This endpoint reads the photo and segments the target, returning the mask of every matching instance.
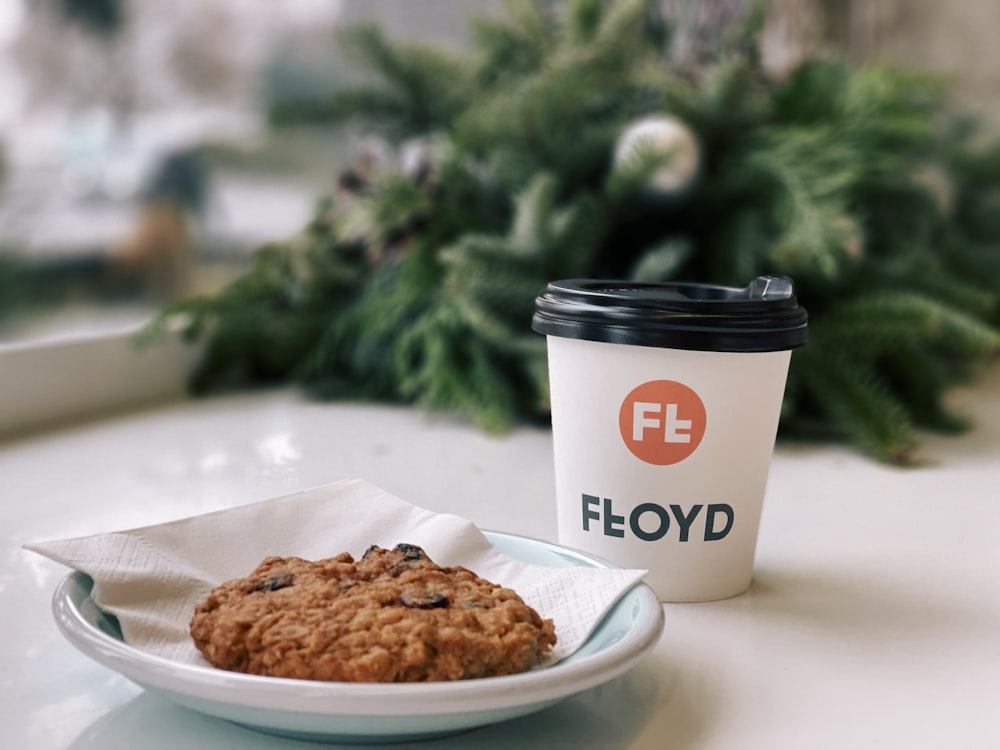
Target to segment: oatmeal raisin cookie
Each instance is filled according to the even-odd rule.
[[[519,673],[538,665],[556,641],[553,622],[542,618],[513,591],[487,581],[464,567],[440,567],[418,546],[401,543],[391,550],[371,546],[358,561],[347,553],[315,562],[293,557],[267,557],[248,577],[228,581],[215,588],[196,608],[189,630],[199,651],[216,667],[240,672],[288,678],[361,682],[400,682],[454,680]]]

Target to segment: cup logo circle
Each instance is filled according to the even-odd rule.
[[[633,389],[622,402],[619,413],[619,426],[622,439],[631,453],[646,463],[663,466],[677,463],[688,457],[696,450],[704,435],[707,419],[704,403],[694,390],[680,382],[668,380],[657,380],[644,383]]]

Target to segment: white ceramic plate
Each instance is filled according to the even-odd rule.
[[[191,709],[269,733],[314,740],[365,743],[411,740],[455,732],[536,712],[570,696],[618,677],[630,669],[657,642],[663,627],[663,610],[652,589],[641,583],[631,589],[614,606],[581,649],[555,665],[521,674],[464,681],[409,684],[367,684],[311,681],[255,676],[175,662],[149,654],[124,643],[115,619],[99,609],[90,597],[92,579],[81,573],[71,573],[60,583],[53,597],[53,610],[59,630],[82,652],[147,689]],[[609,563],[582,553],[542,541],[495,532],[484,532],[495,548],[519,560],[540,565],[610,567]]]

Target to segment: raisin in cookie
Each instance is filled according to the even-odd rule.
[[[363,682],[402,682],[452,680],[511,674],[527,670],[540,663],[556,641],[553,622],[542,618],[513,591],[487,581],[464,567],[442,567],[432,562],[420,547],[401,543],[391,550],[371,546],[357,562],[347,553],[316,562],[293,557],[268,557],[246,578],[228,581],[215,588],[196,608],[189,629],[197,648],[213,666],[234,671],[287,678]]]

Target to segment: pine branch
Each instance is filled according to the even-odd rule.
[[[628,278],[635,281],[646,282],[658,282],[673,279],[679,270],[688,259],[693,251],[691,244],[683,238],[670,238],[645,251],[640,257],[629,274]]]
[[[813,324],[814,333],[826,348],[835,349],[849,346],[853,356],[871,357],[900,348],[937,346],[948,350],[953,356],[972,359],[980,359],[1000,352],[1000,333],[977,317],[937,300],[915,293],[887,291],[873,294],[839,305]]]
[[[775,192],[771,219],[777,235],[770,251],[774,264],[794,277],[817,276],[829,279],[838,276],[849,259],[846,247],[855,229],[848,213],[850,190],[859,177],[858,158],[851,146],[839,133],[824,126],[761,129],[747,157],[747,165],[753,174],[752,180],[758,188],[769,183]]]
[[[429,134],[446,128],[468,104],[472,91],[473,78],[470,70],[461,60],[435,47],[423,44],[391,42],[378,26],[367,24],[354,27],[342,36],[346,50],[379,80],[377,85],[346,88],[324,101],[313,104],[289,103],[273,111],[271,120],[280,125],[322,122],[342,122],[357,118],[377,127],[391,137],[399,139]]]
[[[969,427],[969,420],[951,412],[945,405],[943,396],[951,386],[966,374],[961,363],[940,356],[934,351],[912,343],[908,344],[903,343],[896,346],[882,360],[881,367],[894,390],[902,395],[909,413],[916,426],[941,433],[956,434],[963,432]]]
[[[880,460],[896,464],[905,464],[911,461],[914,453],[913,426],[904,405],[897,400],[888,384],[871,368],[848,361],[829,350],[807,349],[797,359],[803,387],[808,388],[816,400],[817,408],[858,447]]]
[[[1000,146],[979,147],[972,131],[949,107],[941,81],[880,66],[853,69],[835,58],[813,55],[782,80],[767,74],[757,52],[762,16],[753,14],[677,66],[670,36],[648,0],[510,1],[507,18],[477,21],[472,51],[458,55],[389,39],[376,27],[361,28],[351,39],[373,77],[322,101],[296,103],[283,116],[321,122],[359,118],[369,130],[386,133],[395,145],[419,135],[432,156],[418,174],[366,174],[357,189],[343,189],[298,236],[261,250],[248,274],[212,298],[191,299],[166,309],[147,332],[151,338],[179,326],[183,335],[209,342],[195,385],[200,388],[273,380],[294,382],[323,397],[358,396],[459,412],[490,430],[545,416],[549,401],[543,339],[529,331],[534,298],[553,278],[607,276],[742,284],[760,274],[781,273],[795,277],[799,299],[810,312],[811,344],[793,355],[782,413],[782,433],[830,432],[886,462],[910,461],[917,426],[953,431],[963,424],[943,406],[948,389],[1000,350]],[[668,159],[653,149],[640,158],[616,165],[614,150],[625,128],[646,115],[663,115],[690,129],[700,148],[699,174],[683,190],[661,195],[651,184]]]
[[[401,376],[399,390],[425,408],[466,414],[471,416],[475,424],[491,432],[499,432],[508,428],[514,414],[527,412],[523,400],[523,390],[502,357],[498,356],[488,343],[467,326],[462,312],[449,299],[438,299],[430,314],[422,317],[404,332],[392,366]]]

